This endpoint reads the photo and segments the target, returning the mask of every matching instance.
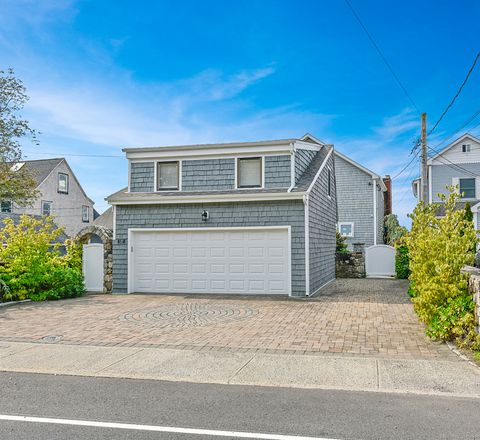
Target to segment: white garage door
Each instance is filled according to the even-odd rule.
[[[211,228],[198,230],[168,230],[132,231],[130,237],[130,291],[136,292],[187,293],[281,294],[285,295],[290,294],[290,271],[289,232],[287,228],[243,229],[239,230]]]

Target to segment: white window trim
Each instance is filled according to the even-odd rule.
[[[51,216],[53,212],[53,201],[43,200],[41,200],[41,214],[42,216],[46,215],[44,213],[43,207],[44,203],[48,203],[50,207],[50,214],[49,212],[48,216]]]
[[[461,177],[459,178],[458,179],[458,192],[461,196],[463,194],[461,190],[461,180],[465,180],[470,179],[474,180],[475,184],[474,185],[474,193],[475,191],[474,197],[461,197],[461,200],[467,200],[465,201],[473,200],[477,200],[477,195],[478,197],[477,190],[476,177]]]
[[[251,155],[253,156],[239,157],[235,157],[235,189],[242,190],[253,190],[264,189],[265,187],[265,156],[261,155]],[[258,157],[261,161],[261,186],[257,187],[239,187],[238,184],[238,161],[241,159],[253,159]]]
[[[69,174],[64,172],[58,172],[57,177],[57,192],[61,194],[68,194],[69,192],[69,183],[70,177],[69,179]],[[66,176],[66,191],[64,191],[60,190],[60,177],[61,175]]]
[[[182,172],[183,160],[160,160],[154,161],[154,192],[158,193],[171,192],[178,192],[182,191]],[[170,189],[158,190],[158,163],[172,163],[174,162],[178,162],[178,189]]]
[[[338,222],[338,230],[342,237],[349,238],[353,238],[354,236],[354,222]],[[341,227],[345,225],[349,225],[351,228],[351,234],[346,235],[341,233]]]

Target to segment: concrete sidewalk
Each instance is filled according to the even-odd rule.
[[[270,354],[262,353],[164,349],[160,348],[112,347],[43,344],[12,342],[0,342],[0,371],[40,373],[83,376],[162,380],[187,382],[268,386],[409,393],[474,397],[480,398],[480,369],[458,358],[445,360],[382,358],[342,355],[320,355]]]

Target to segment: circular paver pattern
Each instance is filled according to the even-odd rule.
[[[191,303],[183,303],[181,304],[165,305],[152,309],[132,311],[118,317],[120,320],[146,327],[198,327],[211,325],[228,323],[251,318],[259,312],[253,308],[235,304],[225,305],[213,304]]]

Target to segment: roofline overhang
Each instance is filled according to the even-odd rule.
[[[206,203],[218,203],[237,202],[260,201],[291,200],[301,200],[307,192],[297,192],[263,193],[241,194],[209,194],[181,196],[163,196],[156,193],[139,193],[139,197],[131,196],[127,198],[118,197],[118,198],[109,196],[105,200],[112,205],[132,205],[183,204]]]

